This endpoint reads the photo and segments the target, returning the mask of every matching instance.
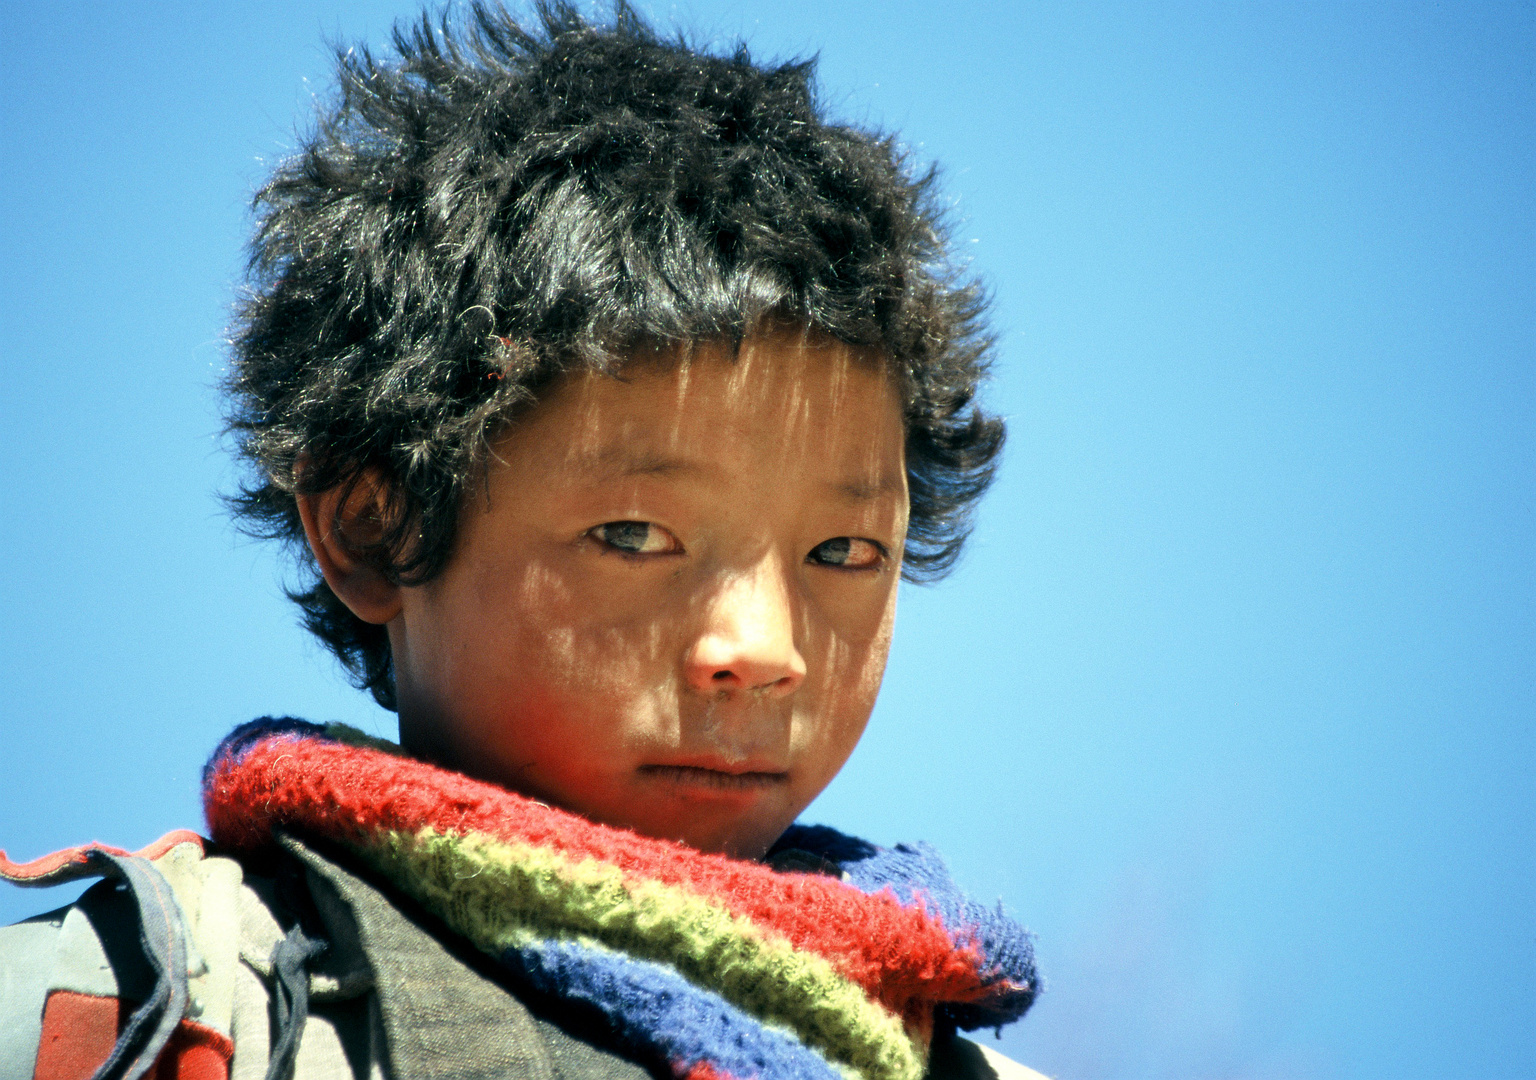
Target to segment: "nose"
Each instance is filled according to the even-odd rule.
[[[704,624],[685,658],[685,677],[690,688],[703,693],[754,691],[778,698],[793,693],[805,679],[806,665],[795,643],[795,611],[788,580],[778,558],[768,555],[747,571],[724,577],[706,602]]]

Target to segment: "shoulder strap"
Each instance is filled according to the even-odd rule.
[[[24,886],[47,886],[94,875],[117,883],[126,904],[116,902],[117,892],[95,888],[63,914],[46,944],[41,933],[9,933],[7,945],[27,943],[31,952],[53,946],[46,962],[38,965],[44,987],[39,1015],[33,1011],[37,1003],[20,1003],[29,1037],[35,1032],[34,1080],[140,1080],[168,1053],[183,1064],[202,1063],[193,1073],[211,1080],[226,1075],[233,1047],[227,1033],[234,975],[229,963],[210,964],[200,944],[222,961],[223,937],[233,941],[235,898],[240,879],[239,867],[228,860],[206,860],[200,836],[180,829],[136,853],[100,844],[83,845],[19,865],[0,852],[0,878]],[[223,1017],[223,1030],[189,1018],[189,1014],[216,1022]],[[141,1002],[125,1019],[128,997]],[[27,1051],[7,1049],[9,1057]]]

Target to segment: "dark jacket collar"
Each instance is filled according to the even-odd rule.
[[[325,968],[345,980],[357,980],[366,970],[377,995],[391,1075],[419,1080],[486,1078],[525,1080],[643,1080],[653,1074],[602,1045],[602,1033],[585,1024],[582,1017],[537,1013],[494,976],[494,963],[441,927],[434,918],[403,898],[383,890],[336,859],[287,835],[279,843],[303,865],[309,893],[330,944],[324,959]]]

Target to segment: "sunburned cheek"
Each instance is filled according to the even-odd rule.
[[[659,627],[605,628],[570,631],[549,642],[549,656],[543,669],[550,681],[584,700],[605,703],[610,710],[630,712],[675,692],[675,681],[665,642]]]
[[[516,714],[508,717],[497,763],[500,782],[548,803],[618,824],[613,815],[620,813],[632,793],[625,787],[640,756],[640,747],[657,741],[656,731],[666,725],[664,716],[644,702],[607,700],[588,694],[571,694],[568,688],[547,685],[538,686],[520,702]]]
[[[583,689],[588,693],[610,696],[654,682],[656,671],[664,665],[665,647],[660,627],[653,619],[626,626],[593,619],[612,610],[603,596],[592,596],[546,567],[530,567],[523,577],[508,631],[519,643],[515,651],[521,659],[519,677],[544,679],[554,684]]]
[[[871,630],[868,637],[856,639],[834,636],[826,647],[831,692],[866,700],[872,703],[882,681],[893,637],[895,608],[894,598],[885,607],[878,622]]]
[[[653,745],[676,732],[676,682],[646,659],[646,649],[630,645],[618,636],[598,644],[578,636],[556,635],[540,658],[535,658],[521,684],[525,687],[524,721],[548,733],[548,737],[580,742],[594,753],[599,745],[616,748]]]
[[[882,634],[874,641],[855,646],[835,637],[826,643],[823,654],[828,661],[801,690],[802,709],[797,708],[793,741],[804,750],[815,746],[820,752],[840,757],[850,752],[861,736],[877,696],[882,679],[889,645],[889,634]]]

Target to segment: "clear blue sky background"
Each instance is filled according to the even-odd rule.
[[[918,159],[943,162],[959,236],[995,293],[1002,356],[991,401],[1013,424],[1007,459],[966,563],[946,585],[906,592],[892,668],[866,744],[809,815],[886,842],[925,837],[946,850],[960,879],[1036,928],[1050,989],[1003,1049],[1047,1072],[1075,1078],[1536,1077],[1536,584],[1533,580],[1536,366],[1536,9],[1530,4],[968,4],[651,2],[642,8],[724,42],[740,32],[768,57],[821,52],[824,95],[836,115],[902,132]],[[200,819],[195,780],[205,754],[229,726],[264,712],[343,719],[392,736],[392,719],[349,689],[293,623],[273,555],[233,534],[215,497],[232,477],[217,434],[223,329],[240,270],[249,194],[329,83],[325,34],[381,42],[401,0],[43,6],[5,0],[0,38],[0,763],[0,843],[19,858],[95,837],[133,846]],[[5,891],[0,919],[12,920],[66,898]]]

